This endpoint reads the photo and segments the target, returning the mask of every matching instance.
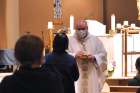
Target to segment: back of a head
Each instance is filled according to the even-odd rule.
[[[42,54],[43,50],[44,44],[42,40],[38,37],[33,35],[27,34],[29,35],[25,35],[21,37],[20,37],[16,43],[15,48],[15,56],[17,60],[22,64],[20,65],[30,65],[35,63],[41,60],[43,53]]]
[[[57,33],[55,37],[54,36],[53,47],[53,52],[60,53],[64,53],[67,48],[68,50],[68,41],[69,43],[67,35],[64,33]]]
[[[135,67],[136,65],[136,68],[140,74],[140,58],[139,56],[136,60]]]

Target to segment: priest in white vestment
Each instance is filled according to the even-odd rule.
[[[101,41],[95,36],[91,35],[88,33],[88,29],[87,22],[84,20],[79,20],[76,26],[76,31],[73,36],[69,37],[69,52],[73,54],[75,57],[77,61],[78,67],[80,72],[80,76],[78,81],[77,81],[75,86],[76,88],[76,93],[101,93],[101,90],[103,86],[104,82],[106,78],[104,72],[107,68],[107,54],[105,49]]]

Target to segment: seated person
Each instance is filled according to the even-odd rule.
[[[62,75],[63,76],[64,92],[67,93],[75,93],[75,88],[74,83],[77,79],[78,81],[79,76],[79,72],[75,58],[66,52],[66,49],[68,49],[68,38],[66,34],[64,33],[56,33],[56,36],[54,37],[53,46],[53,52],[47,55],[46,58],[46,65],[50,65],[55,67]]]
[[[140,86],[140,58],[139,56],[136,60],[135,66],[137,71],[137,72],[136,76],[132,79],[128,81],[128,85],[133,86]]]
[[[45,68],[45,67],[41,65],[44,63],[43,56],[43,50],[44,46],[43,42],[39,37],[32,35],[25,35],[21,37],[20,37],[15,46],[15,57],[16,59],[20,64],[19,70],[17,70],[12,74],[14,75],[7,76],[4,78],[0,84],[0,93],[64,93],[61,79],[57,73],[53,71],[48,67],[49,68]]]

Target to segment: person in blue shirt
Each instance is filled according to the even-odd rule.
[[[46,55],[46,65],[49,66],[47,65],[51,66],[50,65],[55,67],[56,69],[57,70],[62,74],[63,78],[64,93],[75,93],[75,88],[74,83],[77,79],[78,81],[79,75],[79,71],[77,66],[76,59],[66,51],[68,49],[68,45],[69,41],[67,35],[65,33],[61,32],[62,33],[56,33],[56,36],[54,37],[53,44],[53,50],[50,54]]]

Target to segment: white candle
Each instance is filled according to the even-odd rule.
[[[131,23],[131,28],[135,28],[136,27],[134,23]]]
[[[113,13],[111,16],[111,30],[114,30],[115,32],[115,15]]]
[[[70,15],[70,31],[73,31],[74,29],[74,16],[72,15]]]
[[[116,26],[117,29],[121,29],[121,24],[119,23],[117,23]]]
[[[128,21],[123,21],[123,25],[126,26],[128,26]]]
[[[50,21],[48,23],[48,29],[53,29],[53,23],[54,22]]]

